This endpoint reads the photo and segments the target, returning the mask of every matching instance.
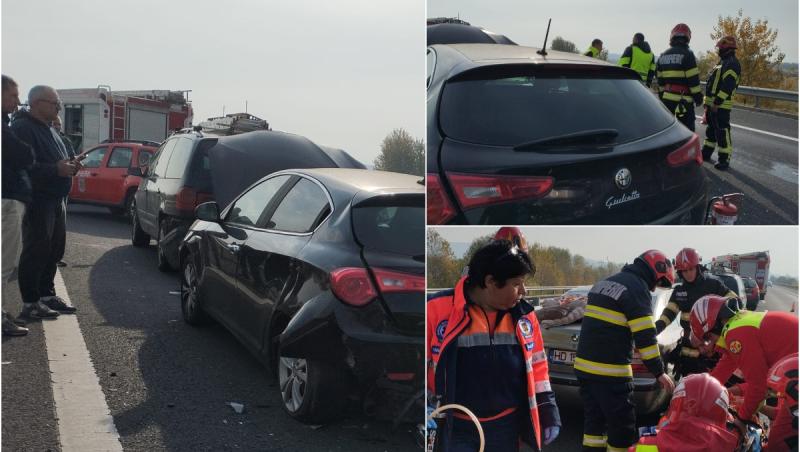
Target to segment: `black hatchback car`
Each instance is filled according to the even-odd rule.
[[[698,136],[679,124],[657,98],[640,83],[635,72],[599,60],[574,54],[551,51],[545,56],[538,54],[536,48],[490,44],[433,45],[428,48],[427,153],[428,224],[701,224],[706,206],[707,185]]]
[[[183,318],[191,325],[201,324],[212,318],[224,325],[267,366],[276,369],[285,409],[292,416],[304,422],[322,422],[341,412],[348,394],[364,396],[377,394],[395,401],[385,406],[407,407],[406,413],[422,414],[424,315],[424,190],[419,177],[387,172],[337,168],[331,169],[288,170],[269,175],[247,189],[222,211],[214,201],[197,207],[197,217],[180,248],[182,272],[181,299]]]
[[[152,236],[157,242],[158,269],[165,271],[178,268],[178,247],[193,221],[196,205],[215,199],[224,207],[247,186],[272,172],[292,168],[336,167],[365,168],[343,150],[318,145],[301,136],[277,131],[256,131],[233,136],[220,136],[190,131],[172,136],[159,147],[150,166],[145,170],[133,201],[130,205],[132,245],[142,247],[148,245]]]

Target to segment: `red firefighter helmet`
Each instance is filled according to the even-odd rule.
[[[670,34],[670,40],[676,37],[685,37],[688,43],[691,39],[691,31],[688,25],[682,23],[678,23],[672,30]]]
[[[767,381],[768,387],[776,393],[778,397],[786,397],[790,399],[793,404],[797,404],[798,396],[798,353],[793,353],[776,362],[769,371]]]
[[[675,277],[672,264],[665,254],[658,250],[648,250],[637,258],[642,261],[654,272],[655,276],[656,286],[666,288],[671,288],[675,280]]]
[[[528,252],[527,242],[524,236],[518,227],[501,227],[496,233],[494,237],[495,240],[507,240],[511,242],[519,248],[526,252]]]
[[[669,422],[675,422],[681,418],[687,416],[703,418],[721,427],[726,427],[729,404],[729,395],[727,389],[717,380],[706,373],[688,375],[680,380],[675,388],[666,416]]]
[[[722,50],[733,49],[737,49],[736,37],[728,35],[723,37],[716,43],[716,47]]]
[[[683,248],[677,255],[675,259],[675,269],[678,271],[683,271],[688,270],[694,268],[699,265],[701,260],[700,256],[695,249],[691,248]]]
[[[691,342],[695,348],[702,344],[705,339],[706,334],[714,330],[721,312],[725,311],[729,317],[736,313],[740,308],[740,304],[738,299],[734,297],[729,299],[718,295],[706,295],[697,300],[693,306],[690,314]]]

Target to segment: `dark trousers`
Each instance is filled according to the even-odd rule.
[[[606,451],[606,445],[615,448],[627,448],[638,441],[633,394],[633,383],[627,382],[611,383],[580,379],[580,386],[579,393],[583,403],[584,411],[583,451],[591,452]]]
[[[65,250],[66,232],[66,213],[63,199],[51,200],[43,200],[37,199],[29,205],[23,221],[23,243],[18,272],[18,279],[23,303],[34,303],[42,297],[55,295],[54,280],[58,262],[63,258]]]
[[[712,112],[709,108],[706,112],[707,125],[706,128],[706,137],[703,147],[703,153],[706,158],[710,157],[716,148],[719,154],[720,161],[725,161],[730,159],[733,150],[730,131],[730,110],[719,108],[716,113]]]
[[[482,426],[484,433],[486,451],[509,452],[519,452],[520,436],[520,417],[515,413],[491,421],[483,422]],[[478,450],[479,438],[475,425],[470,421],[454,418],[452,434],[444,449],[448,452],[473,452]]]
[[[690,130],[694,132],[695,130],[695,110],[693,102],[683,101],[679,102],[675,101],[662,99],[662,101],[669,111],[673,113],[679,121],[683,124]]]

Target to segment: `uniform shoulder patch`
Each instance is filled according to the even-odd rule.
[[[740,341],[736,340],[735,340],[730,343],[729,347],[729,351],[734,354],[738,354],[740,353],[742,349],[742,345]]]
[[[528,338],[532,337],[532,325],[529,319],[522,317],[518,322],[519,327],[523,337]]]

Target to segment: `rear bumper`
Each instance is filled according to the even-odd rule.
[[[418,336],[405,334],[394,329],[386,319],[381,307],[377,302],[362,308],[352,308],[344,305],[331,294],[327,293],[308,301],[292,319],[280,337],[281,355],[331,361],[345,365],[356,377],[358,381],[368,384],[384,378],[394,382],[422,389],[424,380],[424,328]]]
[[[708,200],[708,182],[707,177],[703,176],[701,187],[696,191],[690,199],[668,214],[649,223],[656,225],[692,225],[703,224]]]
[[[670,396],[660,385],[654,377],[636,377],[633,379],[634,389],[634,401],[636,408],[636,412],[640,414],[649,414],[657,411],[666,404]],[[550,372],[550,383],[556,385],[579,387],[579,382],[573,373]]]

